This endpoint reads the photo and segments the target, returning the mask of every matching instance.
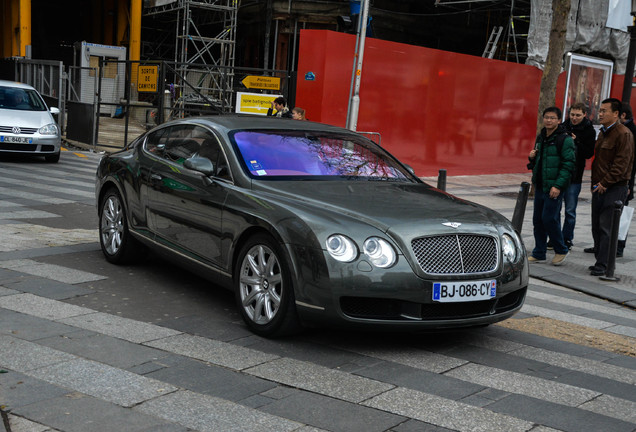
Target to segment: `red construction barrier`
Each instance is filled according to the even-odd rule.
[[[381,133],[381,145],[406,163],[411,165],[419,176],[433,176],[443,167],[451,175],[492,174],[525,172],[528,154],[534,144],[541,72],[536,67],[367,38],[361,79],[360,108],[357,130]],[[301,30],[296,105],[306,109],[309,120],[345,127],[355,49],[355,36],[325,30]],[[557,93],[558,106],[562,105],[565,79],[561,74]],[[622,94],[622,77],[615,76],[612,94]]]

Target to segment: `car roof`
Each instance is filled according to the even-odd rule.
[[[190,121],[202,124],[210,123],[227,131],[234,130],[256,129],[265,130],[269,129],[274,130],[322,131],[326,131],[340,133],[351,133],[353,132],[343,128],[315,122],[255,115],[237,114],[229,114],[227,115],[220,115],[200,117],[190,117],[184,120]]]
[[[36,90],[31,86],[23,83],[22,83],[14,81],[4,80],[0,80],[0,86],[7,87]]]

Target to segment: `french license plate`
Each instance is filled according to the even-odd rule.
[[[433,301],[442,302],[461,302],[487,300],[496,297],[496,280],[482,280],[484,281],[440,282],[433,284]]]
[[[13,143],[31,144],[33,139],[29,138],[23,137],[5,136],[0,136],[0,142]]]

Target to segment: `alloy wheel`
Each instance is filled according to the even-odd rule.
[[[110,255],[114,255],[118,253],[122,246],[124,231],[124,211],[120,201],[116,195],[110,195],[106,200],[102,208],[101,219],[101,240],[106,252]]]
[[[274,251],[265,245],[259,244],[250,248],[244,257],[241,264],[239,278],[240,301],[243,308],[250,320],[256,324],[263,325],[270,323],[275,317],[281,306],[281,299],[283,291],[283,277],[279,260]]]

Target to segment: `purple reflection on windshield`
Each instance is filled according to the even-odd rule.
[[[343,176],[393,178],[407,178],[398,165],[376,150],[347,138],[341,138],[337,136],[318,136],[300,132],[263,132],[239,131],[232,136],[251,175],[258,176]]]

